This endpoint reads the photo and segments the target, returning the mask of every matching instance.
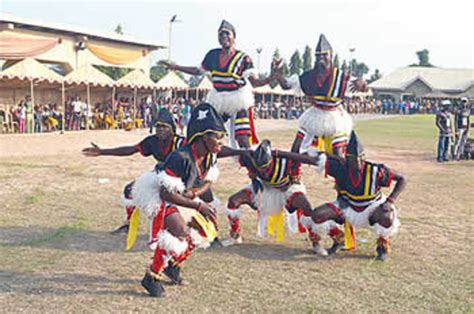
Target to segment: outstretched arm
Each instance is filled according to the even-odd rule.
[[[168,61],[161,61],[161,63],[165,65],[167,68],[171,70],[183,72],[187,74],[194,75],[200,75],[204,72],[199,68],[197,67],[185,66],[181,66],[167,62]]]
[[[249,154],[249,152],[248,150],[234,149],[230,147],[226,146],[223,146],[220,151],[217,155],[217,158],[223,158],[235,156],[240,156]]]
[[[136,146],[124,146],[115,148],[107,149],[102,149],[97,145],[95,143],[91,142],[92,147],[88,147],[83,149],[82,151],[83,155],[87,156],[88,157],[95,157],[103,155],[112,156],[127,156],[132,155],[140,151],[138,149]]]
[[[273,150],[275,151],[272,151],[273,156],[278,157],[278,156],[287,158],[296,162],[302,163],[304,164],[317,165],[319,159],[319,155],[314,157],[313,157],[306,155],[302,155],[297,153],[278,150]]]

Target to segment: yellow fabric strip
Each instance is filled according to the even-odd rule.
[[[250,119],[249,121],[249,118],[238,118],[240,119],[236,119],[235,122],[236,124],[240,124],[249,123]]]
[[[338,69],[335,69],[332,74],[333,74],[332,82],[327,94],[327,97],[331,97],[329,96],[332,95],[337,77]]]
[[[127,244],[126,251],[129,251],[133,246],[136,240],[138,230],[139,220],[139,209],[135,208],[131,216],[130,221],[129,229],[127,237]]]
[[[355,249],[356,245],[355,240],[355,235],[353,227],[351,226],[349,222],[345,221],[344,224],[344,230],[345,228],[344,237],[344,241],[345,249],[347,250],[351,250]]]
[[[202,215],[198,212],[197,211],[193,211],[193,216],[204,232],[209,242],[212,242],[217,236],[217,231],[214,224],[208,220]]]
[[[367,164],[365,186],[364,195],[369,195],[369,191],[371,178],[371,166]]]
[[[240,58],[242,55],[242,53],[240,52],[238,53],[237,53],[231,62],[231,63],[228,68],[227,72],[230,74],[232,74],[236,63]]]
[[[370,200],[375,198],[381,193],[379,192],[373,195],[365,195],[357,196],[359,195],[354,195],[350,193],[345,190],[340,190],[339,193],[342,194],[346,195],[352,199],[357,200]]]
[[[142,57],[147,55],[149,53],[145,50],[135,50],[116,48],[95,44],[87,43],[86,47],[96,56],[104,61],[111,64],[118,65],[124,65],[133,63]]]
[[[267,233],[267,234],[272,236],[276,236],[276,241],[279,242],[283,242],[284,240],[284,233],[285,235],[284,226],[284,212],[283,210],[276,214],[268,216]]]
[[[277,179],[279,172],[280,165],[281,161],[281,159],[277,158],[275,160],[275,165],[274,172],[271,182],[275,183],[276,178]]]
[[[332,101],[336,102],[341,100],[342,98],[333,97],[321,96],[309,96],[312,98],[316,100]]]
[[[212,76],[213,75],[225,77],[233,77],[237,79],[240,79],[241,77],[235,74],[231,73],[222,72],[218,71],[211,71]]]

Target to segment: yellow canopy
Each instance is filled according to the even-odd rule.
[[[121,87],[144,88],[151,89],[155,88],[155,83],[142,71],[138,69],[135,69],[117,81],[117,85]]]
[[[177,75],[174,71],[170,71],[170,72],[157,82],[156,87],[159,89],[188,89],[189,87],[187,83]]]
[[[213,85],[210,79],[205,75],[199,84],[196,89],[201,90],[209,90],[213,88]]]
[[[69,84],[89,84],[95,86],[103,86],[101,87],[109,86],[113,86],[115,83],[115,81],[104,73],[89,64],[86,65],[75,70],[68,74],[65,78],[65,82]]]
[[[50,83],[60,83],[63,81],[63,77],[49,69],[45,66],[39,62],[31,58],[27,58],[8,68],[4,71],[0,73],[0,77],[10,79],[30,80],[47,81]]]
[[[149,52],[146,50],[134,50],[128,49],[114,48],[107,46],[97,44],[87,43],[87,48],[96,56],[106,62],[115,65],[123,65],[130,64],[136,61],[140,58],[146,56]]]

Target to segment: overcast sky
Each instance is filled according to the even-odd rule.
[[[350,58],[349,47],[356,47],[354,57],[366,63],[372,71],[377,67],[384,73],[417,61],[415,52],[424,48],[430,49],[430,62],[437,66],[450,68],[474,68],[474,38],[471,15],[474,10],[473,0],[432,1],[416,0],[374,0],[356,1],[340,0],[306,1],[221,1],[217,2],[201,1],[100,1],[44,1],[0,0],[0,11],[41,21],[47,21],[86,27],[94,30],[112,31],[118,23],[122,24],[126,34],[168,45],[168,30],[170,18],[176,13],[182,22],[173,24],[172,35],[172,59],[183,65],[198,65],[207,51],[218,46],[217,29],[222,19],[228,19],[237,29],[237,48],[247,52],[258,66],[256,47],[264,48],[261,57],[261,71],[267,70],[274,50],[278,47],[283,57],[288,60],[297,47],[302,54],[305,44],[314,49],[320,33],[324,33],[341,59]],[[167,58],[167,50],[160,50],[153,59]]]

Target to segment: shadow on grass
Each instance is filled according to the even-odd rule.
[[[270,261],[275,260],[289,262],[311,261],[318,262],[343,259],[352,259],[373,260],[375,256],[358,251],[346,252],[348,251],[340,251],[336,254],[325,257],[318,256],[313,253],[310,248],[306,249],[294,248],[282,245],[262,243],[243,243],[245,244],[231,246],[226,248],[209,249],[205,251],[210,254],[214,254],[218,255],[224,252],[228,254],[235,254],[247,259],[262,261]]]
[[[127,285],[138,286],[137,280],[127,279],[113,279],[102,276],[94,276],[86,274],[62,273],[57,273],[45,275],[36,273],[10,272],[0,271],[0,293],[15,293],[30,295],[50,295],[59,296],[82,295],[107,295],[120,296],[149,297],[144,291],[127,289],[119,290],[116,286]]]
[[[68,226],[57,228],[48,228],[33,226],[27,227],[6,227],[0,228],[0,246],[7,247],[30,247],[49,248],[70,251],[99,252],[125,252],[127,234],[111,234],[110,232],[86,230],[73,226]],[[149,251],[147,244],[149,238],[145,235],[139,235],[131,252]]]

